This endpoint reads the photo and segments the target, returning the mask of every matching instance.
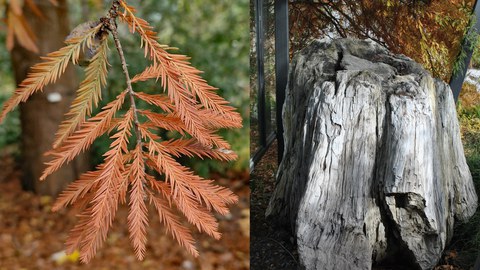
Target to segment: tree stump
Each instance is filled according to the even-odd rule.
[[[289,226],[295,235],[301,265],[306,269],[368,269],[380,265],[403,265],[409,269],[431,269],[438,261],[446,244],[451,238],[455,220],[465,221],[474,214],[477,206],[477,197],[463,151],[453,97],[448,85],[433,77],[418,64],[403,55],[394,55],[373,42],[348,39],[330,41],[315,41],[296,56],[291,67],[283,116],[285,147],[283,159],[277,174],[277,185],[267,210],[267,216],[277,224]]]

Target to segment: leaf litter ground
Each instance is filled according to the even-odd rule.
[[[254,171],[251,175],[251,188],[252,192],[251,205],[251,270],[297,269],[298,256],[295,245],[289,232],[275,227],[265,219],[265,211],[275,186],[275,174],[278,168],[277,159],[277,145],[275,141],[257,165]]]
[[[248,177],[248,173],[227,173],[227,176],[213,176],[217,183],[230,188],[240,199],[238,204],[231,207],[231,215],[225,217],[216,215],[220,222],[219,229],[223,237],[217,241],[205,234],[195,233],[195,237],[200,254],[198,258],[191,256],[169,236],[165,234],[165,228],[159,222],[155,215],[150,215],[148,234],[147,252],[144,261],[137,261],[130,243],[127,225],[128,208],[124,205],[120,206],[112,230],[109,234],[105,244],[99,251],[94,259],[86,266],[82,264],[72,256],[63,263],[59,263],[51,257],[56,253],[61,253],[65,248],[64,242],[69,231],[73,228],[77,221],[74,210],[63,210],[56,213],[51,212],[51,207],[54,199],[47,196],[38,196],[30,192],[22,191],[20,184],[20,173],[11,157],[1,158],[0,173],[0,270],[21,269],[163,269],[205,270],[216,269],[236,269],[240,270],[249,269],[249,243],[250,219]],[[197,230],[188,225],[194,232]]]

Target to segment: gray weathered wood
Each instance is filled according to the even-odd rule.
[[[301,264],[307,269],[371,269],[372,265],[384,262],[403,263],[416,268],[431,269],[439,259],[446,244],[451,239],[454,220],[467,220],[476,210],[477,198],[463,151],[452,93],[447,84],[430,76],[421,66],[405,56],[393,55],[373,42],[348,39],[330,41],[315,41],[295,57],[291,68],[283,114],[285,151],[277,176],[277,185],[267,210],[267,216],[279,224],[290,226],[296,237]]]

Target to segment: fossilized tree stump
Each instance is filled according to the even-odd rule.
[[[446,244],[452,236],[453,225],[456,220],[466,221],[476,211],[477,198],[462,147],[454,101],[449,86],[440,80],[434,79],[418,64],[405,56],[393,55],[373,42],[348,39],[330,41],[316,41],[299,53],[294,59],[289,76],[286,102],[283,113],[285,152],[277,176],[277,184],[266,215],[276,223],[290,226],[296,237],[301,264],[307,269],[371,269],[372,265],[380,265],[387,262],[394,265],[404,264],[410,268],[431,269],[438,261]]]

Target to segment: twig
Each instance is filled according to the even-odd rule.
[[[126,78],[127,87],[127,91],[129,95],[131,103],[131,108],[133,112],[135,133],[137,138],[137,145],[141,146],[142,142],[141,135],[139,127],[138,113],[137,108],[135,102],[135,93],[133,90],[131,80],[127,66],[124,54],[120,40],[118,34],[116,20],[118,16],[118,9],[120,6],[119,0],[114,0],[111,7],[107,17],[101,19],[104,25],[112,34],[114,40],[115,46],[119,54],[121,62],[123,72]]]

